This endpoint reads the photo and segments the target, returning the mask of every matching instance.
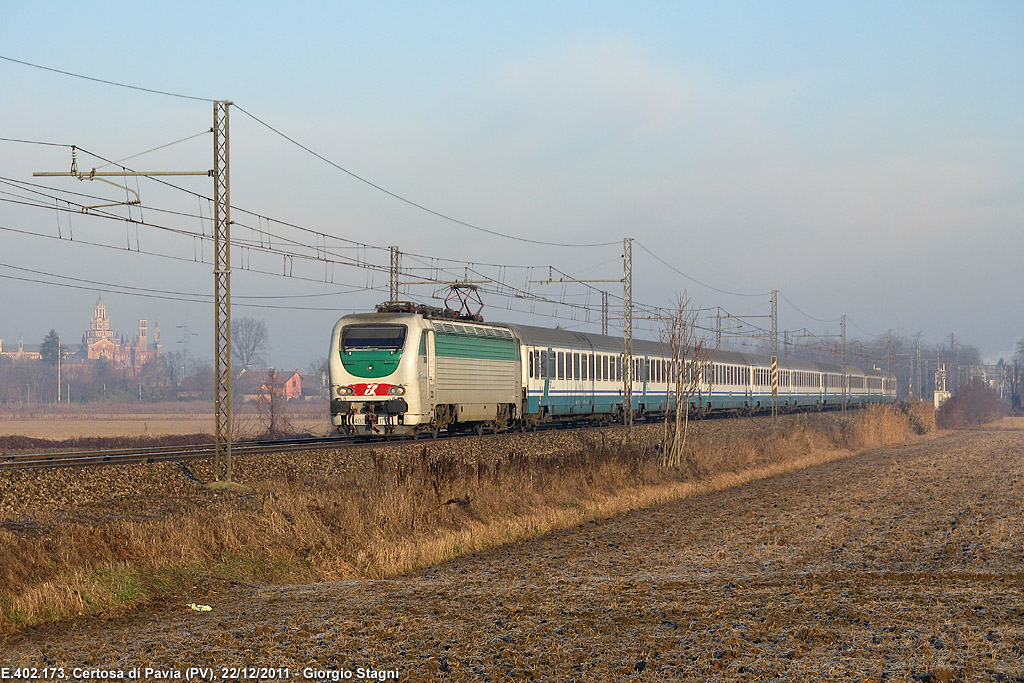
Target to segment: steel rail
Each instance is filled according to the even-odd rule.
[[[193,459],[212,457],[215,453],[215,444],[196,444],[196,445],[75,451],[40,453],[8,454],[0,457],[0,470],[30,469],[138,463]],[[352,443],[354,439],[342,437],[319,437],[239,442],[236,446],[241,454],[254,454],[327,447]]]
[[[215,457],[215,443],[177,446],[167,446],[40,453],[0,454],[0,471],[147,463],[210,458]],[[420,437],[364,434],[318,437],[296,437],[274,440],[253,440],[236,442],[231,446],[238,455],[254,455],[314,449],[346,447],[371,443],[387,443],[414,442]],[[552,421],[531,429],[537,431],[568,429],[579,430],[624,428],[621,423],[596,424],[592,422]],[[742,417],[731,410],[701,415],[700,420]],[[424,442],[481,435],[470,433],[443,433],[437,437],[424,439]],[[650,415],[641,421],[658,422],[662,416]],[[501,433],[512,433],[513,428]]]

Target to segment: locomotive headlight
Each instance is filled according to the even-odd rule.
[[[388,389],[388,394],[397,396],[404,395],[406,391],[404,387],[400,386],[393,386]]]
[[[336,390],[337,396],[345,396],[354,394],[354,389],[349,386],[339,386]]]

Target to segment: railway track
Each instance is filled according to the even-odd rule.
[[[8,454],[0,456],[0,471],[5,470],[95,466],[190,460],[215,457],[215,444],[197,445],[72,451],[43,453]],[[415,437],[374,435],[339,435],[323,437],[299,437],[275,440],[241,441],[233,442],[231,448],[232,455],[249,455],[298,451],[326,447],[341,447],[371,443],[411,442]],[[434,439],[458,438],[475,434],[453,434],[443,433]],[[545,427],[551,429],[561,429],[570,427],[562,423],[553,423]]]
[[[7,470],[95,466],[191,460],[214,457],[215,447],[213,443],[197,445],[76,451],[45,453],[7,454],[0,456],[0,471]],[[339,435],[322,437],[298,437],[276,440],[255,440],[232,442],[232,455],[249,455],[307,450],[313,448],[350,446],[359,444],[404,441],[413,441],[415,437],[402,437],[378,435]],[[541,431],[555,429],[603,429],[621,427],[621,423],[595,424],[591,422],[550,422],[532,430]],[[732,411],[705,414],[693,419],[719,419],[738,416]],[[443,433],[434,439],[460,438],[475,435],[471,433]],[[638,423],[657,421],[660,417],[654,415],[638,419]]]
[[[60,452],[12,454],[0,455],[0,470],[37,469],[165,462],[191,460],[214,457],[215,447],[213,443],[197,445],[72,451]],[[231,447],[232,455],[249,455],[307,450],[312,448],[341,447],[371,443],[411,442],[417,437],[373,435],[338,435],[323,437],[297,437],[288,439],[241,441],[233,442]],[[574,424],[554,421],[538,429],[587,429],[606,428],[612,425]],[[429,440],[438,440],[478,436],[474,433],[443,433]]]
[[[0,457],[0,470],[31,469],[111,465],[199,459],[214,457],[215,444],[201,444],[199,445],[114,449],[44,453],[9,454]],[[356,442],[352,437],[311,437],[276,440],[254,441],[240,441],[232,444],[232,455],[239,455],[283,452],[328,446],[348,445]]]

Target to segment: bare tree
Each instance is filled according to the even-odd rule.
[[[675,306],[671,316],[666,322],[666,328],[661,336],[670,344],[672,361],[670,376],[667,383],[666,392],[667,397],[674,393],[675,399],[674,419],[670,428],[670,414],[666,409],[662,464],[667,467],[681,467],[684,460],[690,410],[690,398],[700,392],[704,374],[710,362],[711,350],[706,339],[697,329],[697,311],[693,309],[685,291],[676,297]]]
[[[1013,357],[1013,365],[1011,369],[1011,405],[1015,411],[1019,411],[1024,403],[1024,338],[1017,341],[1015,353]]]
[[[240,369],[251,369],[264,362],[264,355],[270,349],[269,336],[265,321],[247,317],[233,319],[231,323],[231,354],[241,367]]]
[[[327,356],[312,362],[307,367],[307,376],[316,378],[318,389],[319,398],[328,398],[329,393],[328,388],[329,383],[328,379],[329,365]]]
[[[283,381],[279,379],[275,369],[271,368],[266,372],[257,403],[257,410],[267,438],[275,439],[294,434],[294,427],[284,413],[285,395],[285,389]]]

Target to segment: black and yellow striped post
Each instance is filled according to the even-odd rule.
[[[774,426],[777,410],[778,388],[778,305],[777,300],[778,294],[778,290],[772,290],[771,295],[771,376],[772,396],[771,400],[772,414],[772,422]]]

